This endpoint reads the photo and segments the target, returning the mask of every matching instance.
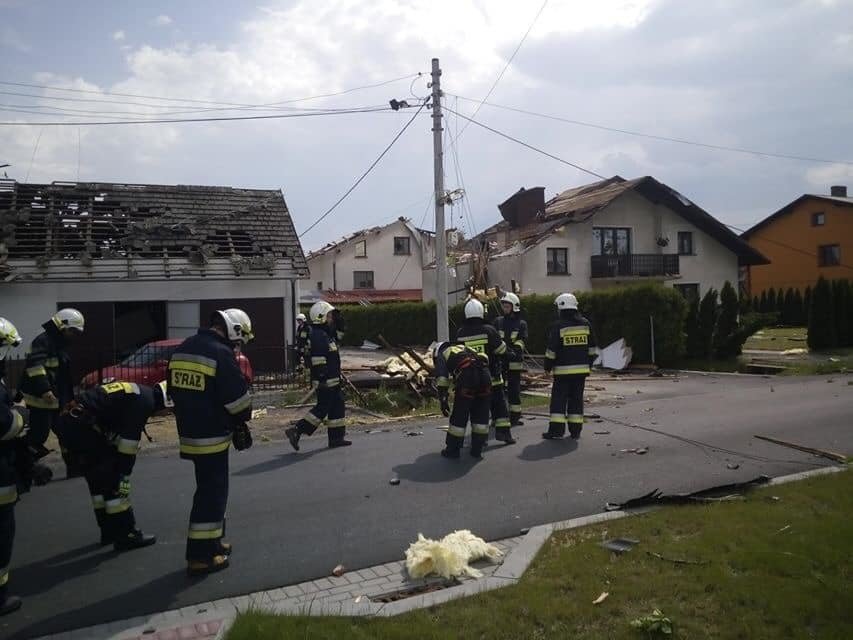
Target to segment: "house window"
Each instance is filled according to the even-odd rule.
[[[547,248],[547,275],[568,275],[568,248]]]
[[[374,288],[374,271],[353,271],[354,279],[354,289],[370,289]]]
[[[678,232],[678,254],[687,256],[694,255],[693,240],[693,236],[692,232]]]
[[[628,228],[593,228],[593,245],[592,249],[593,255],[631,255],[631,230]]]
[[[367,258],[366,245],[366,240],[362,240],[355,243],[355,258]]]
[[[394,237],[394,255],[410,255],[410,237]]]
[[[316,285],[316,289],[321,292],[323,288],[322,283],[323,285],[322,281],[317,281]]]
[[[824,226],[825,222],[825,212],[817,212],[812,214],[811,221],[811,226]]]
[[[699,284],[678,284],[673,287],[681,293],[688,303],[692,303],[699,300]]]
[[[836,244],[831,245],[821,245],[818,249],[818,263],[820,267],[835,266],[839,265],[841,263],[840,252],[840,245]]]

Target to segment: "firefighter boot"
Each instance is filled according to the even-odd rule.
[[[228,543],[221,541],[219,543],[219,553],[225,556],[229,556],[232,554],[233,546],[231,543]]]
[[[570,424],[569,429],[570,439],[578,440],[580,437],[582,429],[582,425],[574,424]]]
[[[296,427],[291,427],[285,430],[285,434],[294,450],[299,451],[299,445],[300,435],[301,435]]]
[[[138,529],[134,529],[126,534],[117,536],[113,546],[116,551],[128,551],[145,547],[150,546],[156,543],[156,536],[144,533]]]
[[[473,433],[471,437],[471,444],[470,455],[477,459],[482,459],[483,455],[482,453],[487,443],[488,437],[486,434]]]
[[[503,427],[495,430],[495,439],[508,445],[514,444],[517,442],[513,437],[511,433],[511,429],[508,427]]]
[[[228,556],[221,555],[217,555],[208,561],[188,561],[187,574],[192,577],[197,576],[198,577],[221,571],[229,567],[230,563]]]
[[[565,427],[551,423],[548,431],[542,434],[542,439],[553,440],[562,439],[565,434]]]
[[[13,595],[5,597],[0,604],[0,617],[13,613],[21,608],[22,604],[21,598]]]

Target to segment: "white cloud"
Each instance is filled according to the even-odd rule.
[[[125,40],[126,36],[126,34],[124,30],[116,30],[112,35],[112,39],[115,41],[121,41]]]
[[[155,20],[155,24],[159,26],[167,26],[172,24],[173,20],[170,16],[163,14],[157,16]]]

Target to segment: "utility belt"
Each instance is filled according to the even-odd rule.
[[[454,376],[466,369],[473,366],[479,368],[483,368],[487,365],[481,358],[474,356],[468,356],[463,359],[459,364],[454,371]]]

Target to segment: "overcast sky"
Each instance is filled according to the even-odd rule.
[[[853,184],[853,102],[853,0],[550,0],[489,102],[600,125],[713,144],[839,161],[834,164],[773,159],[665,142],[530,116],[485,105],[476,115],[480,121],[599,174],[632,177],[651,175],[675,188],[726,223],[745,228],[805,192],[828,193],[830,184]],[[120,93],[256,105],[345,90],[428,71],[431,57],[440,57],[447,107],[471,114],[482,99],[533,20],[542,3],[495,0],[272,0],[263,3],[208,0],[126,2],[0,0],[0,77],[2,81]],[[0,164],[10,163],[8,177],[33,182],[67,180],[282,188],[300,233],[339,198],[413,114],[412,110],[276,120],[92,127],[0,126]],[[429,205],[433,179],[431,119],[423,112],[379,165],[345,202],[302,240],[306,252],[349,231],[406,216],[433,229]],[[454,206],[452,223],[469,235],[498,220],[496,205],[521,186],[545,186],[547,195],[596,179],[472,125],[458,139],[457,154],[472,219]],[[215,106],[0,85],[0,120],[7,122],[82,120],[94,111],[132,118]],[[287,107],[359,107],[427,95],[426,78],[410,78],[380,87],[294,104]],[[462,187],[450,147],[446,159],[447,189]],[[77,117],[25,113],[8,109],[50,112],[46,106],[81,110]],[[180,116],[245,115],[245,110]],[[447,123],[453,131],[465,122],[450,115]]]

